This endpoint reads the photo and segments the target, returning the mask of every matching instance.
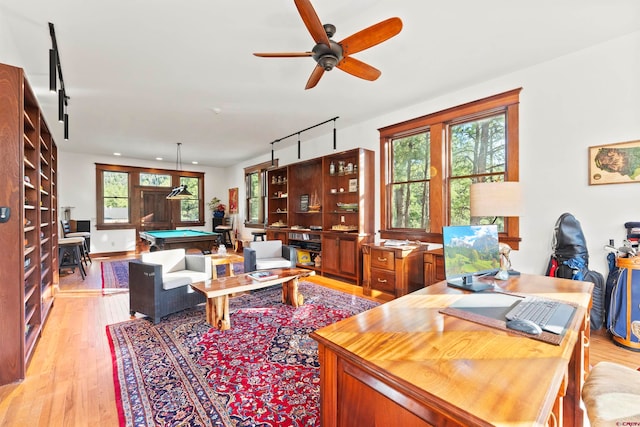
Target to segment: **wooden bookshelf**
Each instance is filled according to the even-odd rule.
[[[21,68],[0,64],[0,122],[4,128],[0,135],[0,144],[3,148],[2,166],[0,172],[0,205],[11,209],[8,221],[0,224],[0,240],[7,249],[0,258],[0,270],[4,273],[0,286],[0,344],[0,385],[10,383],[24,378],[27,366],[54,300],[53,287],[57,280],[58,250],[57,221],[57,148],[45,121],[35,96]]]
[[[374,197],[373,193],[374,173],[374,153],[369,150],[358,148],[313,159],[270,170],[267,177],[268,222],[267,235],[268,239],[278,239],[309,252],[312,260],[320,256],[322,266],[308,265],[299,265],[305,268],[311,268],[324,275],[335,276],[361,284],[362,276],[361,244],[374,241]]]

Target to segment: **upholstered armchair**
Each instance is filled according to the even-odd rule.
[[[258,270],[262,270],[274,268],[292,268],[296,266],[297,254],[296,250],[293,246],[283,245],[282,240],[270,240],[266,241],[253,241],[249,243],[249,247],[243,248],[244,264],[244,273]]]
[[[130,312],[132,316],[137,312],[149,316],[156,325],[162,317],[205,302],[206,299],[204,295],[193,290],[189,284],[210,279],[212,278],[211,261],[208,256],[197,254],[186,254],[184,249],[167,250],[143,253],[140,260],[130,261],[129,266],[129,284]]]

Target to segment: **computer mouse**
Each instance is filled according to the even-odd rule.
[[[506,323],[507,328],[527,333],[535,335],[538,335],[542,333],[541,327],[532,321],[525,319],[514,319],[512,320],[507,320]]]

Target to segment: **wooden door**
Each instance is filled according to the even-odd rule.
[[[134,213],[138,216],[133,218],[136,224],[139,224],[138,231],[155,230],[164,230],[173,229],[171,201],[166,199],[169,190],[165,189],[160,189],[138,188],[136,192],[138,195],[137,200],[140,201],[139,209]]]

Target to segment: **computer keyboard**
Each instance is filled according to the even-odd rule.
[[[572,316],[575,310],[571,305],[563,303],[559,301],[545,299],[534,297],[526,297],[508,312],[505,316],[507,320],[520,319],[526,319],[532,321],[540,326],[544,330],[557,334],[562,333]]]

